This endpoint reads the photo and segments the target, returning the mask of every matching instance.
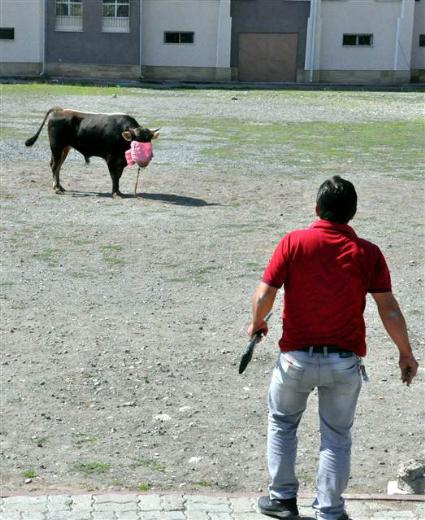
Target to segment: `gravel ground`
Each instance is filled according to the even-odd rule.
[[[2,269],[1,273],[2,387],[2,492],[67,488],[89,489],[258,491],[267,487],[265,451],[267,410],[266,395],[280,332],[280,302],[271,320],[271,330],[245,373],[239,377],[237,368],[250,318],[250,299],[275,244],[286,231],[309,224],[314,218],[314,196],[321,181],[341,171],[357,185],[360,211],[352,224],[360,235],[377,243],[386,254],[392,273],[394,289],[405,313],[416,353],[421,360],[423,348],[423,182],[419,164],[394,163],[390,150],[388,166],[369,160],[337,163],[328,158],[313,163],[284,161],[288,143],[272,144],[273,154],[249,147],[232,157],[232,136],[216,130],[217,120],[236,121],[261,138],[262,125],[318,122],[383,124],[391,120],[403,124],[421,116],[424,97],[413,93],[323,93],[129,90],[112,95],[61,94],[59,89],[31,95],[5,91],[2,118]],[[399,382],[396,351],[382,328],[373,305],[369,302],[366,310],[369,352],[367,367],[372,382],[362,390],[354,432],[353,464],[349,492],[385,492],[387,481],[395,479],[399,463],[418,456],[423,441],[424,401],[423,371],[409,389]],[[130,195],[122,200],[112,199],[106,164],[95,158],[88,167],[75,151],[64,164],[61,180],[67,191],[63,196],[52,193],[46,130],[33,148],[25,148],[23,141],[35,133],[46,110],[55,105],[104,112],[126,111],[151,128],[161,126],[162,137],[155,145],[155,158],[142,175],[137,199],[133,196],[136,169],[124,171],[121,190]],[[300,427],[298,471],[303,490],[313,490],[318,453],[317,396],[313,394]],[[214,155],[219,146],[229,146],[229,159]]]

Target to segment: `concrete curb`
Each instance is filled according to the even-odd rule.
[[[259,513],[256,507],[258,494],[234,494],[222,495],[211,493],[200,494],[164,493],[79,493],[75,492],[70,493],[21,495],[17,494],[0,499],[0,520],[263,520],[267,518]],[[398,497],[383,495],[346,495],[346,508],[352,520],[425,520],[425,497],[413,495]],[[311,507],[313,495],[301,495],[298,500],[300,512],[300,520],[315,520]]]

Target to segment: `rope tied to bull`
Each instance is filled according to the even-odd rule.
[[[135,192],[135,197],[137,197],[137,189],[139,178],[139,176],[141,168],[139,165],[138,167],[136,180],[134,194]]]

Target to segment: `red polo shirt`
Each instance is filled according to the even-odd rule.
[[[318,220],[307,229],[292,231],[282,239],[275,250],[262,278],[264,283],[277,288],[284,286],[283,327],[283,334],[279,344],[282,351],[289,351],[313,345],[333,345],[352,351],[361,357],[366,355],[365,326],[363,315],[367,293],[387,292],[391,291],[391,283],[390,274],[384,257],[379,248],[369,241],[359,238],[350,226],[331,222],[326,220]]]

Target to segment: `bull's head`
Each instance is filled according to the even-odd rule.
[[[126,141],[133,141],[133,140],[141,142],[148,142],[159,137],[159,129],[151,130],[147,128],[138,127],[136,128],[131,128],[121,133],[123,137]]]

